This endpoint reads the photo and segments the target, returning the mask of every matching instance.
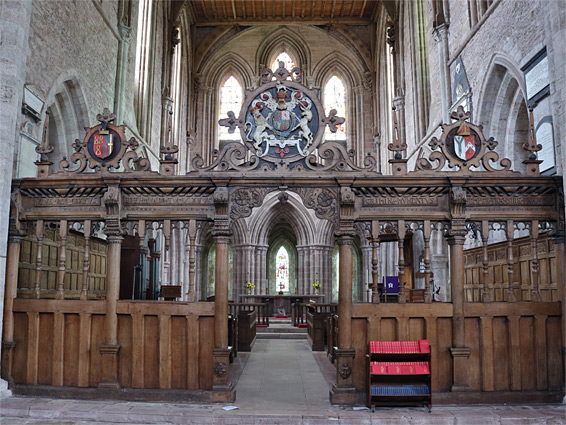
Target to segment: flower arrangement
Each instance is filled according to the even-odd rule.
[[[321,287],[321,285],[319,281],[318,280],[313,283],[313,288],[318,289],[322,288]]]
[[[251,282],[247,281],[244,285],[245,288],[250,289],[255,288],[255,285]]]

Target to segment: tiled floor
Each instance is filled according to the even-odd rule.
[[[373,413],[368,410],[354,411],[352,407],[334,406],[329,403],[329,389],[335,372],[331,364],[327,362],[324,353],[313,353],[305,340],[272,339],[268,340],[257,340],[252,353],[240,353],[231,370],[237,393],[237,399],[232,405],[238,408],[234,410],[224,410],[225,405],[210,404],[154,403],[107,401],[62,400],[41,398],[11,397],[0,400],[0,425],[52,425],[167,424],[269,425],[273,424],[296,425],[399,425],[403,424],[424,425],[566,425],[566,405],[508,406],[434,406],[430,414],[423,408],[380,408]]]

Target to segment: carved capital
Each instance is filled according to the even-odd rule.
[[[465,212],[467,199],[466,192],[462,187],[453,187],[451,191],[450,198],[450,206],[451,214],[453,218],[465,218]]]

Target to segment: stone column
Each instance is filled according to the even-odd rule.
[[[9,235],[8,245],[6,273],[5,303],[4,308],[4,325],[2,343],[2,377],[13,386],[12,368],[13,358],[13,352],[16,342],[14,339],[14,329],[13,302],[17,295],[17,290],[21,241],[21,235]],[[10,393],[8,389],[4,392]]]
[[[341,190],[340,209],[340,227],[337,233],[340,259],[339,270],[339,292],[338,315],[338,347],[335,352],[336,358],[336,380],[330,392],[330,401],[334,404],[352,404],[358,399],[353,384],[353,359],[356,351],[352,348],[352,336],[351,332],[353,263],[353,241],[355,234],[353,226],[354,195],[350,188],[342,186]]]
[[[433,36],[438,45],[439,67],[441,91],[441,102],[443,122],[448,123],[450,122],[449,110],[451,105],[451,88],[450,75],[448,63],[449,56],[448,37],[448,24],[443,23],[433,29]]]
[[[2,66],[0,66],[0,126],[3,130],[2,153],[0,157],[0,226],[0,309],[4,309],[5,273],[6,269],[9,213],[11,186],[15,148],[19,138],[17,128],[21,110],[23,90],[26,74],[26,63],[32,4],[32,0],[4,0],[1,5],[0,24],[2,31],[2,40],[0,44],[0,56],[2,60]],[[0,396],[11,394],[7,389],[7,382],[0,379]],[[4,315],[0,313],[0,335],[2,330]]]
[[[108,242],[107,255],[106,288],[106,310],[104,336],[105,335],[104,343],[98,346],[103,359],[102,378],[99,384],[99,388],[120,388],[118,377],[118,353],[120,348],[117,337],[117,301],[119,297],[120,281],[121,245],[123,238],[118,228],[114,228],[106,234],[108,234],[107,241]]]

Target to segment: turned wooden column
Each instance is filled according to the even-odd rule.
[[[67,227],[68,225],[67,220],[61,220],[59,227],[60,240],[59,263],[57,277],[57,286],[56,299],[60,300],[64,299],[64,282],[66,270],[66,245],[68,229]]]
[[[213,388],[212,401],[226,402],[235,401],[235,392],[230,381],[229,368],[229,357],[231,349],[228,345],[228,284],[229,262],[229,246],[231,233],[229,215],[229,193],[227,188],[223,186],[226,182],[218,182],[221,184],[214,193],[215,214],[212,234],[214,238],[216,251],[215,274],[215,296],[214,311],[215,315],[214,328],[213,373]]]
[[[353,269],[353,242],[355,234],[353,216],[355,198],[351,188],[343,186],[340,193],[340,222],[339,229],[336,233],[339,250],[339,289],[338,312],[338,346],[335,350],[336,380],[330,392],[330,401],[334,404],[353,404],[357,399],[356,391],[353,382],[353,360],[356,352],[352,347],[352,291]]]
[[[187,295],[188,302],[193,302],[196,300],[195,293],[195,275],[196,253],[196,249],[195,245],[196,241],[196,220],[189,220],[189,227],[188,231],[189,235],[189,241],[190,245],[189,250],[189,287]]]
[[[372,303],[380,303],[380,296],[378,288],[379,271],[378,266],[378,258],[379,236],[379,223],[376,219],[372,223],[372,228],[371,230],[372,234],[371,238],[372,254]]]
[[[431,225],[430,220],[424,220],[423,227],[424,254],[424,263],[425,267],[424,272],[425,287],[424,302],[427,303],[431,303],[432,301],[431,291],[430,284],[431,275],[432,273],[430,267],[431,260],[430,259],[430,245]]]
[[[405,266],[404,247],[404,243],[406,232],[405,224],[404,220],[399,220],[398,223],[398,291],[399,295],[398,302],[402,304],[402,303],[406,303],[405,280]]]
[[[14,348],[16,344],[14,340],[14,327],[13,304],[17,294],[18,277],[21,246],[21,235],[10,235],[8,240],[7,255],[5,293],[5,301],[3,315],[3,328],[2,349],[1,368],[2,378],[6,380],[10,385],[13,385],[12,368]]]
[[[450,268],[451,288],[453,312],[452,335],[452,347],[450,347],[450,351],[453,358],[453,381],[451,391],[467,391],[471,390],[468,381],[469,373],[467,360],[471,354],[471,349],[465,346],[465,327],[464,304],[464,280],[465,276],[464,265],[464,256],[463,247],[466,233],[466,229],[451,229],[449,232],[448,241],[450,252]]]
[[[513,249],[514,231],[514,227],[513,220],[507,220],[506,225],[507,247],[507,273],[508,277],[507,292],[507,302],[516,302],[516,299],[513,288],[514,262]]]
[[[215,304],[214,308],[215,314],[215,333],[214,344],[215,348],[226,348],[228,345],[228,278],[229,256],[229,237],[225,235],[215,235],[214,238],[216,250],[215,277]]]
[[[538,251],[539,223],[538,219],[531,222],[531,255],[532,259],[531,264],[531,283],[532,287],[531,294],[531,301],[536,301],[540,302],[541,298],[539,290],[540,276],[539,268]],[[556,257],[559,258],[565,258],[563,257]]]
[[[118,379],[118,354],[120,347],[117,338],[117,301],[119,297],[120,279],[121,245],[123,238],[118,231],[114,231],[108,235],[106,282],[106,310],[104,336],[104,343],[98,346],[103,359],[102,378],[98,387],[111,388],[119,388],[120,386]]]

